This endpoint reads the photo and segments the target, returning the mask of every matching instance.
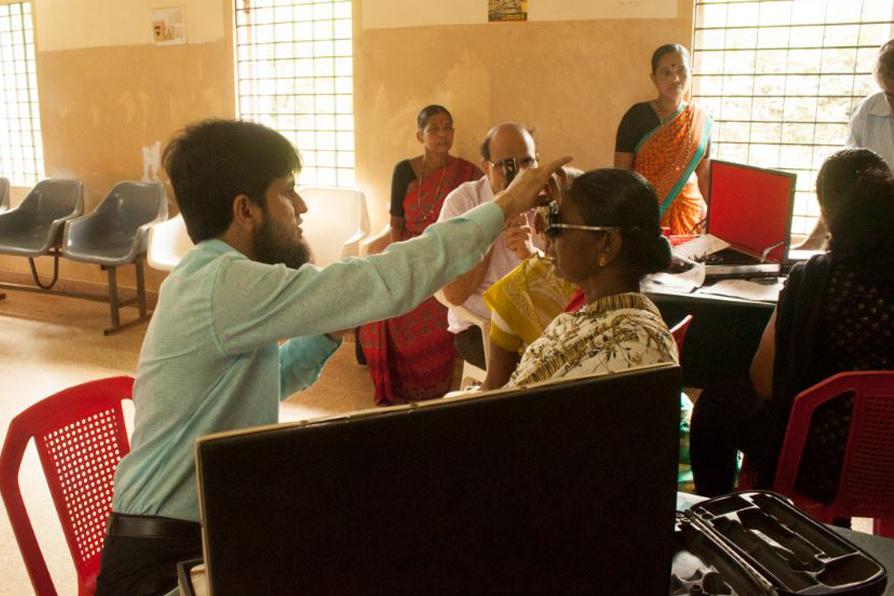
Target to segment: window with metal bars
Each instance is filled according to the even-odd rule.
[[[352,39],[352,9],[350,1],[326,0],[237,0],[235,14],[236,67],[238,110],[242,118],[263,123],[287,137],[300,151],[303,164],[300,180],[301,185],[355,186]]]
[[[826,157],[846,144],[849,114],[864,97],[878,91],[873,74],[879,46],[894,36],[894,0],[696,0],[693,48],[693,98],[713,115],[715,124],[712,136],[712,157],[720,159],[795,172],[798,178],[791,233],[798,235],[809,233],[820,213],[814,191],[816,172]]]
[[[0,176],[8,178],[13,185],[31,186],[44,177],[44,164],[39,111],[32,15],[30,2],[18,2],[9,4],[0,4]]]

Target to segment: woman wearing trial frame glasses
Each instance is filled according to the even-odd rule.
[[[559,212],[559,206],[557,201],[553,200],[544,208],[546,225],[544,231],[547,237],[555,239],[561,234],[564,229],[570,229],[594,231],[605,232],[614,232],[620,229],[615,226],[596,226],[572,224],[562,223]]]
[[[497,389],[506,384],[518,365],[521,356],[527,346],[540,337],[547,325],[570,304],[579,304],[582,293],[576,285],[557,276],[552,259],[538,253],[523,261],[484,292],[483,298],[491,314],[487,342],[488,363],[486,376],[481,389]],[[554,201],[559,200],[563,189],[568,187],[572,180],[584,172],[567,166],[551,179],[546,190],[548,197]],[[533,223],[534,234],[544,234],[546,225],[548,207],[538,207]]]
[[[545,231],[551,239],[550,250],[558,275],[580,287],[584,295],[584,305],[576,312],[559,315],[525,351],[507,386],[518,386],[546,380],[617,371],[658,362],[678,362],[678,357],[674,341],[656,306],[640,290],[640,280],[644,275],[666,269],[670,263],[670,245],[661,234],[656,196],[650,184],[639,174],[621,169],[602,169],[589,172],[575,179],[566,195],[550,205],[546,213]]]

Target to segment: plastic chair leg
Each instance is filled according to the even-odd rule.
[[[53,257],[53,275],[51,281],[47,284],[45,284],[41,281],[37,271],[34,258],[28,256],[28,261],[31,269],[32,277],[38,287],[44,290],[49,290],[53,288],[58,280],[59,268],[59,258],[60,254],[57,248],[50,253]]]
[[[876,535],[894,539],[894,517],[889,518],[875,518],[873,524],[873,533]]]
[[[117,282],[117,268],[113,266],[106,267],[108,278],[109,299],[111,322],[112,324],[110,330],[116,330],[120,325],[120,309]]]
[[[147,305],[145,288],[143,264],[142,258],[139,258],[134,262],[136,275],[137,293],[139,315],[141,319],[147,317]]]

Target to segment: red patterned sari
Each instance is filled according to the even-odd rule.
[[[634,150],[634,170],[641,174],[651,182],[658,195],[662,226],[669,227],[672,235],[698,233],[697,229],[705,217],[707,209],[705,201],[699,189],[696,168],[705,155],[710,137],[712,124],[711,117],[702,109],[689,103],[667,122],[657,127],[640,140]]]
[[[411,312],[394,318],[365,325],[360,328],[359,336],[375,389],[376,404],[385,405],[442,397],[449,389],[454,366],[455,352],[452,334],[447,331],[447,309],[431,296]],[[480,178],[482,174],[473,164],[458,158],[451,158],[444,167],[425,176],[420,194],[417,179],[409,184],[403,201],[405,225],[401,241],[420,235],[426,227],[437,221],[445,196],[463,182]]]

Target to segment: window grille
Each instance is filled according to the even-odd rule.
[[[352,27],[351,1],[327,0],[237,0],[235,21],[237,98],[241,118],[260,122],[277,130],[289,139],[301,153],[303,165],[300,181],[302,185],[355,186],[353,98]]]
[[[892,37],[892,0],[695,0],[693,99],[712,113],[715,123],[712,136],[712,157],[795,172],[798,178],[792,225],[792,234],[809,234],[819,213],[814,190],[816,172],[826,157],[846,144],[848,118],[858,102],[878,89],[872,76],[879,46]]]
[[[38,96],[32,14],[30,2],[18,2],[9,4],[0,4],[0,176],[8,177],[13,185],[31,186],[44,177],[44,166]]]

